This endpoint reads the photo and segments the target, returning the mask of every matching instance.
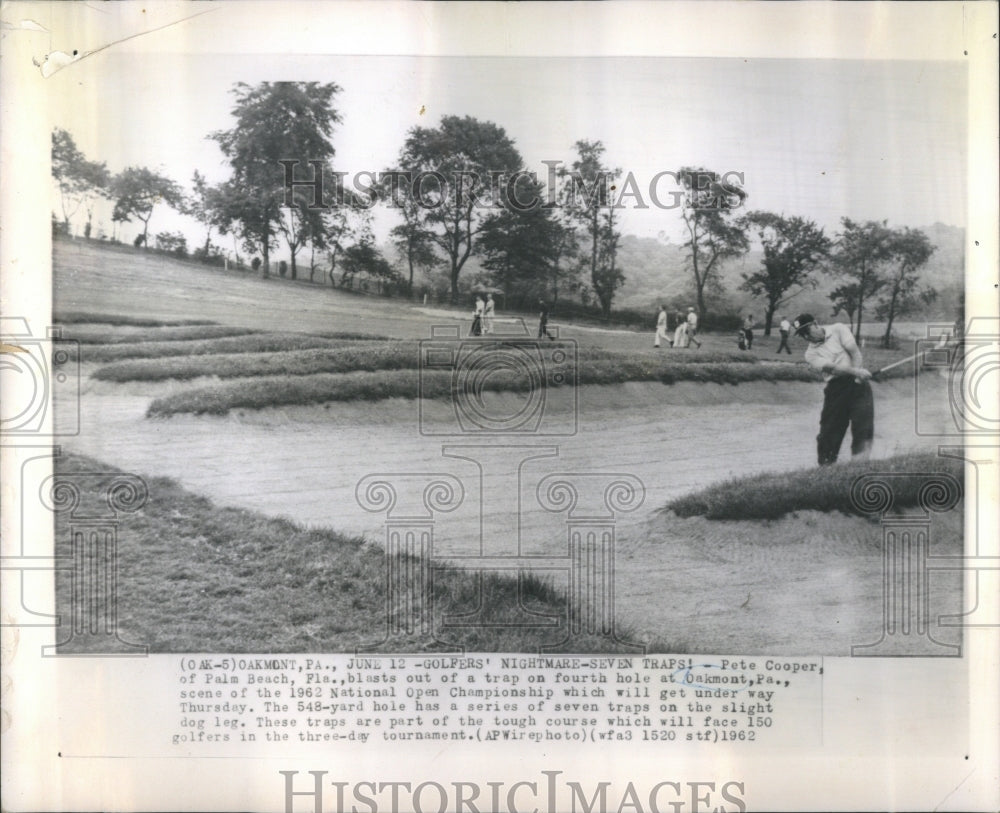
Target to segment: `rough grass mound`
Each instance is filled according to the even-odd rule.
[[[345,347],[269,353],[219,354],[194,357],[174,357],[151,360],[126,360],[100,368],[93,373],[95,379],[120,382],[141,380],[156,381],[172,379],[183,380],[206,376],[225,378],[246,378],[262,376],[287,375],[300,376],[321,373],[335,373],[399,369],[413,369],[417,367],[417,349],[415,344],[354,342]]]
[[[932,453],[913,453],[879,460],[855,461],[779,474],[758,475],[733,479],[671,501],[663,510],[671,511],[681,517],[703,516],[715,520],[777,519],[789,513],[802,510],[837,511],[847,514],[866,515],[852,499],[852,486],[857,478],[866,474],[909,474],[913,477],[891,477],[895,499],[893,507],[897,509],[909,508],[918,504],[918,494],[926,479],[919,476],[942,472],[953,475],[961,484],[964,472],[962,462],[953,458],[940,457]]]
[[[260,332],[252,329],[232,327],[221,325],[209,325],[146,327],[123,326],[110,330],[100,325],[83,324],[63,329],[62,339],[88,345],[93,344],[107,345],[152,342],[166,342],[209,339],[247,335]]]
[[[473,383],[471,377],[456,376],[449,370],[419,370],[401,367],[397,369],[304,375],[261,376],[190,389],[154,400],[148,408],[147,416],[165,416],[177,413],[224,414],[235,408],[263,409],[269,407],[304,405],[348,401],[376,401],[391,398],[452,399],[456,397],[474,397],[481,391],[524,392],[539,386],[539,378],[502,369]],[[816,381],[818,376],[805,365],[697,364],[648,363],[620,360],[582,363],[576,368],[568,364],[545,367],[546,386],[614,385],[629,382],[660,382],[667,385],[683,381],[730,384],[758,381]]]
[[[272,518],[251,511],[220,507],[163,477],[148,481],[149,500],[136,512],[123,515],[117,535],[118,631],[123,639],[148,646],[152,652],[347,652],[379,642],[387,627],[386,562],[382,548],[328,529],[304,527],[288,520]],[[391,640],[402,652],[440,649],[444,644],[473,651],[537,652],[566,638],[566,598],[548,582],[533,576],[477,575],[435,566],[432,593],[425,603],[439,637],[419,634],[422,618],[413,618],[415,633]],[[55,459],[56,478],[70,478],[82,488],[81,506],[99,505],[107,486],[119,472],[87,457],[68,456]],[[56,610],[63,619],[74,618],[72,573],[63,570],[56,575]],[[68,512],[56,512],[56,555],[72,556]],[[470,613],[482,606],[484,627],[444,628],[442,618]],[[556,619],[557,626],[529,628],[516,623],[522,608]],[[597,635],[573,640],[586,652],[608,651],[615,643]],[[416,605],[416,591],[427,588],[411,583],[400,607]],[[86,638],[76,637],[76,646],[84,647]]]
[[[318,348],[333,348],[342,346],[344,340],[356,340],[359,334],[345,334],[339,338],[325,338],[307,334],[291,333],[256,333],[243,336],[233,336],[215,339],[135,343],[131,344],[99,344],[81,346],[79,359],[83,362],[111,362],[127,359],[157,359],[218,354],[277,352]],[[371,340],[380,341],[379,337],[366,337]]]
[[[215,325],[219,323],[210,320],[188,319],[164,320],[115,314],[73,311],[62,311],[54,313],[54,321],[58,324],[64,325],[71,324],[97,324],[115,326],[155,327],[196,326]]]
[[[337,346],[294,351],[229,354],[208,354],[191,357],[178,356],[145,360],[124,360],[100,368],[92,374],[96,379],[116,382],[137,381],[187,380],[200,377],[237,378],[282,375],[302,376],[323,373],[342,373],[366,371],[417,369],[420,365],[420,344],[413,341],[371,341],[338,342]],[[652,354],[638,357],[619,352],[588,348],[581,352],[577,367],[583,383],[595,383],[673,379],[679,366],[688,367],[715,359],[725,358],[725,354],[711,354],[681,359],[658,357]],[[546,368],[563,374],[571,371],[568,365],[559,366],[548,364]],[[754,360],[742,358],[733,363],[748,367]],[[727,376],[728,383],[737,383],[743,376]],[[706,375],[718,374],[724,368],[710,368]],[[689,371],[678,376],[683,380],[691,380]]]

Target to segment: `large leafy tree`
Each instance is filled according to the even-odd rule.
[[[346,188],[339,188],[337,196],[322,212],[322,219],[318,229],[310,234],[310,242],[316,248],[327,251],[330,263],[328,275],[332,286],[336,287],[336,273],[338,261],[343,258],[346,248],[353,244],[375,243],[372,231],[372,198],[367,195],[358,194]],[[315,266],[311,264],[309,281],[313,281]]]
[[[51,156],[52,162],[52,173],[60,192],[60,200],[64,225],[69,232],[69,220],[83,205],[87,213],[86,235],[90,233],[94,202],[99,198],[109,196],[110,174],[105,163],[91,161],[78,149],[72,136],[67,130],[55,128],[52,134]]]
[[[887,323],[882,345],[890,346],[893,322],[897,317],[914,311],[936,299],[937,293],[934,288],[919,286],[919,273],[936,249],[926,234],[922,230],[906,227],[893,231],[890,240],[890,256],[882,298],[876,308],[876,315]]]
[[[344,249],[341,261],[342,274],[341,285],[352,282],[355,276],[362,275],[374,280],[381,292],[384,285],[391,285],[399,281],[399,274],[384,257],[375,245],[372,236],[365,234],[361,241]]]
[[[424,233],[448,262],[452,302],[458,299],[458,280],[464,265],[475,249],[477,237],[490,210],[488,190],[491,180],[513,178],[523,167],[522,159],[513,142],[499,125],[470,117],[444,116],[437,128],[416,127],[410,130],[399,157],[398,168],[387,175],[393,204],[404,207],[411,205],[412,219],[403,223],[416,234]]]
[[[835,288],[829,296],[833,306],[832,315],[836,316],[843,312],[848,318],[852,331],[854,330],[855,318],[858,309],[859,293],[859,286],[855,283],[845,283]]]
[[[293,205],[282,208],[278,222],[278,231],[283,236],[288,247],[291,261],[291,279],[297,279],[297,254],[307,243],[320,248],[326,247],[326,222],[323,217],[323,209],[311,206],[311,193],[296,190],[293,195]],[[310,269],[312,278],[315,266],[313,262]]]
[[[416,199],[411,195],[399,195],[395,202],[397,210],[404,221],[391,229],[390,238],[398,253],[405,260],[408,271],[408,291],[412,296],[415,272],[418,270],[429,271],[441,260],[435,249],[433,233],[426,228],[421,216],[421,210]],[[391,190],[384,185],[380,191],[384,197],[391,196]]]
[[[356,226],[353,221],[351,208],[336,205],[323,213],[324,225],[322,236],[322,248],[327,250],[330,264],[327,274],[332,286],[336,286],[336,272],[338,260],[347,245],[347,241],[356,234]],[[310,281],[313,281],[314,268],[310,267]],[[314,245],[321,245],[314,241]]]
[[[807,288],[815,288],[817,284],[814,273],[829,254],[832,242],[814,222],[798,217],[786,217],[765,211],[753,211],[742,217],[742,225],[756,233],[762,244],[764,255],[760,268],[751,274],[743,274],[742,288],[755,296],[765,298],[765,335],[770,335],[774,316],[778,308]]]
[[[112,218],[114,222],[129,222],[134,218],[143,223],[142,244],[148,246],[148,227],[154,209],[157,204],[163,203],[180,212],[185,211],[185,200],[180,187],[172,179],[144,167],[128,167],[116,176],[111,183],[111,195],[115,202]]]
[[[870,221],[859,223],[845,217],[842,221],[842,228],[837,238],[835,252],[831,255],[833,271],[846,281],[837,291],[847,291],[856,315],[854,322],[855,337],[860,342],[865,304],[878,294],[886,283],[883,271],[885,263],[891,258],[894,244],[892,231],[888,228],[885,221]],[[836,291],[830,295],[836,305]]]
[[[604,317],[609,318],[615,292],[626,280],[617,263],[617,252],[621,234],[619,227],[614,191],[615,181],[621,174],[621,169],[608,167],[603,160],[605,149],[601,142],[581,140],[574,145],[578,155],[570,166],[561,171],[562,180],[561,201],[568,218],[581,230],[581,265],[589,277],[590,285],[600,304]]]
[[[503,290],[505,306],[535,304],[541,296],[547,298],[561,239],[561,227],[550,209],[537,206],[522,210],[512,207],[505,208],[490,215],[484,222],[479,243],[483,259],[482,265],[489,273],[491,281]],[[522,200],[541,199],[543,192],[542,186],[526,175],[519,178],[518,198]]]
[[[392,242],[401,257],[405,260],[408,272],[407,292],[412,295],[414,283],[414,278],[416,270],[429,271],[441,260],[434,249],[434,245],[428,233],[415,224],[407,221],[394,227],[390,233]]]
[[[281,160],[294,160],[318,174],[328,167],[335,153],[331,140],[334,126],[342,120],[332,102],[341,89],[336,83],[298,82],[263,82],[253,86],[239,82],[231,89],[236,101],[232,111],[236,124],[231,130],[213,132],[209,137],[216,141],[232,167],[233,175],[227,189],[233,194],[226,206],[228,218],[238,230],[249,251],[259,250],[263,258],[263,275],[268,276],[271,250],[284,222],[288,225],[287,237],[297,244],[302,234],[294,216],[289,220],[283,213],[286,195],[285,170]],[[311,179],[309,175],[296,176]]]
[[[580,248],[578,232],[565,217],[556,215],[548,220],[545,237],[549,245],[546,254],[548,262],[547,273],[548,292],[547,297],[554,305],[558,301],[561,290],[578,290],[580,286],[579,273],[579,254]]]
[[[185,205],[185,212],[206,227],[206,238],[202,251],[205,256],[209,255],[213,227],[221,233],[226,233],[230,224],[225,215],[225,189],[221,186],[209,185],[203,175],[196,170],[192,177],[193,193],[186,198]]]
[[[703,318],[706,312],[705,289],[717,283],[720,265],[724,260],[741,256],[750,249],[745,225],[734,215],[748,196],[739,184],[723,179],[718,173],[702,168],[682,167],[676,175],[683,189],[681,215],[687,231],[688,261],[694,280],[697,308]]]

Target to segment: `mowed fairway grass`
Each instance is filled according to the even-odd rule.
[[[379,546],[326,529],[306,528],[286,519],[272,518],[247,510],[220,507],[164,478],[148,479],[148,501],[138,511],[124,515],[118,529],[117,584],[118,635],[125,641],[148,646],[152,652],[343,652],[377,645],[388,626],[385,553]],[[422,615],[394,621],[410,622],[411,634],[400,634],[385,643],[395,652],[465,648],[471,651],[534,651],[561,643],[567,635],[567,602],[550,582],[531,576],[475,575],[435,565],[428,593],[433,634],[420,635]],[[55,458],[56,481],[72,482],[82,488],[80,507],[99,506],[117,471],[88,457],[70,455]],[[62,619],[74,619],[72,576],[67,570],[57,571],[57,611]],[[72,557],[68,512],[56,512],[56,556]],[[615,648],[615,641],[594,635],[573,639],[582,651],[599,652]],[[474,612],[482,605],[484,627],[447,626],[447,618]],[[525,627],[519,607],[559,621],[549,626]],[[87,639],[76,637],[65,651],[86,652]],[[420,585],[409,583],[401,606],[413,602]],[[662,642],[644,641],[653,650],[667,651]],[[56,634],[66,642],[69,624]],[[517,612],[520,622],[505,625]],[[628,639],[628,630],[619,630],[619,636]]]

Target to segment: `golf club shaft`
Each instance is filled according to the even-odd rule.
[[[881,368],[872,374],[873,378],[887,371],[912,361],[923,355],[927,351],[921,351],[917,353]]]

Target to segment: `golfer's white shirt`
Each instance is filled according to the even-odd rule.
[[[813,367],[820,369],[827,365],[842,366],[846,364],[851,365],[851,356],[846,347],[854,345],[854,339],[849,327],[842,323],[834,323],[824,327],[825,337],[823,342],[818,344],[810,343],[805,352],[804,358]],[[831,374],[824,374],[824,380],[829,381],[835,376]]]

